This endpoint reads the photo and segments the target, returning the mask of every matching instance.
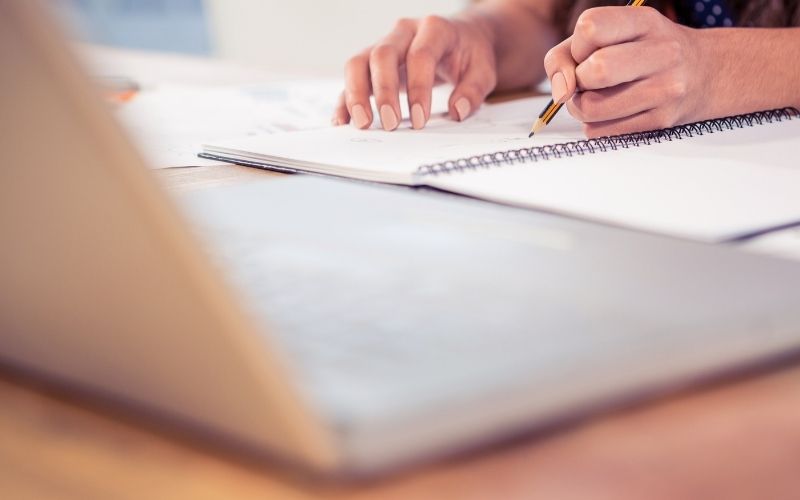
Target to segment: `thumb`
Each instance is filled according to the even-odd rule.
[[[450,118],[457,121],[463,121],[474,113],[481,105],[489,94],[496,87],[496,75],[494,69],[487,65],[486,67],[471,65],[463,74],[461,79],[456,85],[449,99],[448,106],[448,110]]]
[[[572,56],[571,51],[571,36],[549,50],[545,56],[544,61],[545,70],[550,81],[553,99],[557,103],[563,103],[570,99],[577,90],[575,70],[577,65]]]

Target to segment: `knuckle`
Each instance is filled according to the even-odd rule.
[[[345,102],[351,102],[355,100],[362,99],[366,96],[369,96],[371,93],[370,85],[371,83],[366,80],[354,82],[354,85],[347,85],[343,93]]]
[[[553,47],[545,54],[544,61],[544,67],[549,76],[557,68],[558,52],[558,47]]]
[[[683,47],[681,43],[677,40],[670,40],[665,43],[664,48],[665,54],[664,58],[666,63],[670,66],[674,66],[680,64],[683,59]]]
[[[393,46],[389,44],[382,43],[375,46],[372,50],[370,54],[370,60],[381,63],[382,62],[389,62],[397,59],[397,50]]]
[[[392,84],[392,82],[384,80],[373,82],[373,93],[377,96],[384,97],[388,95],[397,94],[398,91],[397,86]]]
[[[595,8],[591,8],[584,11],[577,19],[575,27],[574,34],[586,40],[593,40],[598,30],[598,24],[600,21],[599,9]]]
[[[395,31],[413,31],[416,27],[417,21],[413,19],[409,18],[399,18],[395,23],[394,27]]]
[[[582,62],[588,56],[579,53],[579,48],[580,44],[572,44],[569,49],[569,54],[572,59],[577,62]]]
[[[429,66],[436,61],[431,50],[427,47],[422,46],[411,48],[409,51],[406,58],[407,64],[413,66]]]
[[[568,62],[570,66],[573,59],[571,52],[572,52],[572,37],[570,37],[552,48],[545,54],[544,63],[546,71],[550,75],[555,72],[563,65]]]
[[[355,71],[362,67],[366,64],[367,60],[366,60],[365,56],[359,54],[351,57],[346,61],[345,66],[346,71]]]
[[[434,30],[444,29],[449,23],[449,21],[442,17],[437,15],[428,15],[422,19],[421,24],[427,28]]]
[[[667,95],[674,100],[678,99],[682,99],[686,96],[688,91],[686,83],[682,80],[675,80],[670,83],[665,90]]]
[[[659,11],[651,6],[644,6],[645,8],[641,10],[642,14],[647,22],[654,23],[661,22],[664,17]]]
[[[407,91],[409,97],[416,97],[423,96],[426,94],[430,94],[432,88],[418,84],[408,86]]]
[[[610,65],[607,57],[599,53],[591,55],[586,66],[588,66],[588,71],[587,79],[597,87],[599,88],[603,88],[607,87],[611,77],[610,71],[609,69]]]

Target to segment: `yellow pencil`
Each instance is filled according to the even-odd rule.
[[[529,136],[531,138],[549,123],[562,107],[564,103],[556,103],[551,99],[548,105],[545,107],[532,127]],[[645,4],[646,0],[629,0],[627,6],[637,7]]]

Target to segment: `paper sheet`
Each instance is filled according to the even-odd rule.
[[[263,137],[274,133],[306,130],[331,129],[330,121],[343,84],[339,79],[272,82],[241,85],[215,86],[195,86],[180,84],[161,84],[146,88],[132,100],[118,108],[117,115],[152,166],[158,168],[181,166],[214,165],[221,163],[196,157],[205,143],[237,138]],[[443,86],[436,89],[433,98],[435,110],[445,109],[451,87]],[[405,97],[401,95],[401,102],[405,102]]]
[[[359,130],[349,126],[334,127],[297,133],[248,137],[227,141],[214,141],[204,147],[205,151],[259,161],[279,166],[388,182],[411,183],[419,167],[431,163],[498,151],[577,140],[582,138],[580,124],[571,119],[566,112],[556,117],[550,127],[533,141],[527,137],[533,121],[549,98],[532,98],[498,104],[485,105],[473,116],[463,122],[452,121],[442,112],[434,113],[426,127],[419,131],[411,129],[410,122],[406,116],[397,130],[390,132],[383,131],[377,118],[370,130]],[[445,110],[447,93],[444,95],[439,110]]]
[[[245,137],[288,131],[328,127],[341,85],[337,79],[314,81],[299,81],[227,86],[198,86],[167,84],[145,89],[131,101],[118,107],[117,115],[149,162],[155,168],[220,164],[218,162],[200,159],[196,156],[204,142],[231,137]]]

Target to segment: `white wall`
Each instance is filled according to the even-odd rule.
[[[277,72],[306,76],[340,76],[347,57],[375,42],[388,31],[398,17],[417,17],[429,14],[451,14],[461,9],[468,0],[206,0],[211,30],[213,53],[224,58],[265,67]]]

